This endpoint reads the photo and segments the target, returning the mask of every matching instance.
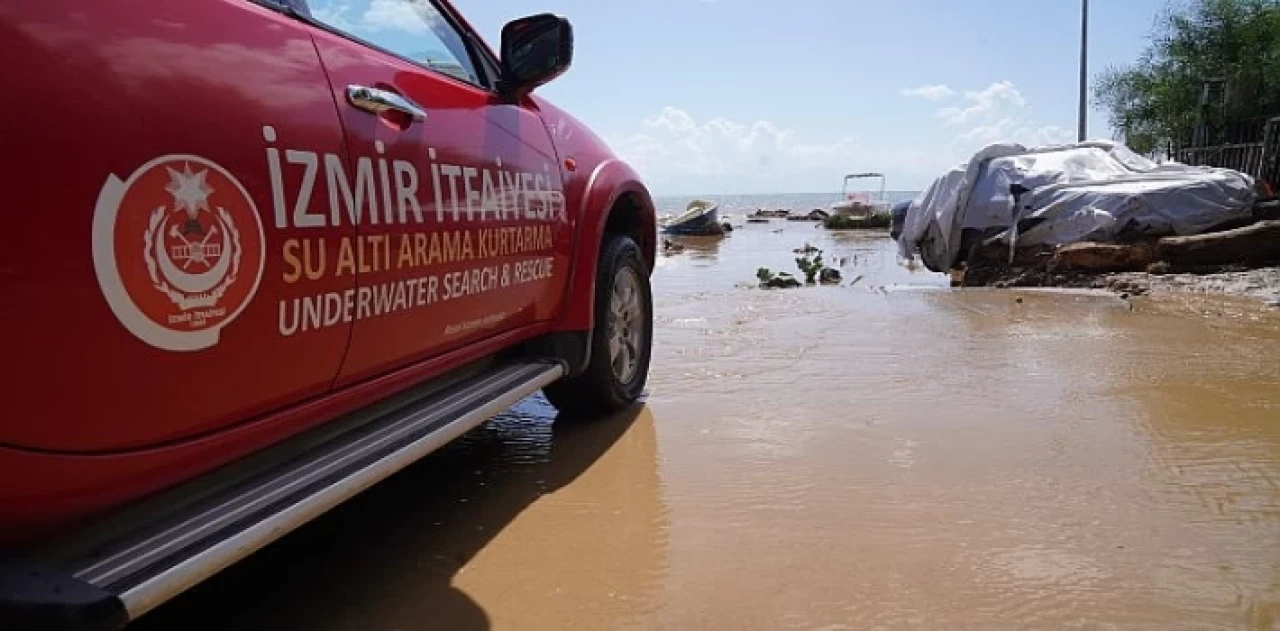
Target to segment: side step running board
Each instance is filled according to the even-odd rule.
[[[327,441],[297,457],[175,513],[135,534],[95,550],[93,555],[55,570],[20,564],[0,564],[0,627],[11,628],[3,621],[11,615],[36,628],[116,629],[442,446],[564,375],[563,364],[547,362],[523,362],[499,366],[396,409]]]

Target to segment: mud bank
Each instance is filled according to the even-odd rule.
[[[1232,295],[1259,299],[1280,308],[1280,221],[1262,221],[1241,228],[1191,237],[1176,237],[1126,244],[1078,243],[1060,247],[1018,250],[1010,263],[1007,245],[993,244],[972,248],[957,283],[964,286],[1021,287],[1077,287],[1112,290],[1118,293],[1144,294],[1152,291]]]
[[[1140,292],[1161,291],[1235,295],[1260,299],[1275,307],[1280,307],[1280,266],[1257,269],[1200,274],[1171,274],[1159,275],[1147,273],[1120,273],[1108,275],[1101,279],[1111,288],[1120,291]]]
[[[979,283],[965,281],[964,286],[1021,287],[1055,287],[1101,289],[1129,295],[1141,295],[1153,292],[1166,292],[1231,295],[1262,300],[1271,306],[1280,308],[1280,267],[1236,270],[1226,269],[1208,273],[1179,273],[1121,272],[1107,273],[1065,272],[1053,273],[1043,269],[1007,268],[983,272],[988,275]]]

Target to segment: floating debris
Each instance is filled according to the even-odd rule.
[[[830,216],[827,212],[820,209],[813,209],[807,213],[801,214],[793,214],[786,217],[787,221],[820,221],[825,219]]]
[[[842,273],[834,267],[828,267],[824,261],[824,256],[822,250],[806,242],[803,247],[794,249],[793,252],[801,255],[794,259],[797,266],[804,277],[804,284],[809,285],[817,284],[830,285],[838,285],[842,280]],[[761,288],[780,288],[798,287],[802,284],[791,274],[787,272],[774,273],[770,268],[759,267],[756,274]],[[841,260],[832,255],[832,262]]]
[[[767,268],[762,267],[757,270],[756,275],[759,280],[759,284],[760,288],[768,289],[775,288],[787,288],[800,287],[801,283],[797,280],[788,272],[781,272],[775,273]]]
[[[790,214],[790,209],[767,210],[759,207],[756,211],[748,215],[749,219],[754,218],[758,219],[781,218],[786,219]]]

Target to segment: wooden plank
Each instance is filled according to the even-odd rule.
[[[1280,261],[1280,220],[1259,221],[1248,226],[1220,232],[1181,237],[1167,237],[1158,240],[1156,246],[1156,259],[1165,261],[1175,268],[1222,265],[1252,265]]]

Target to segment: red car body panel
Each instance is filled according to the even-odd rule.
[[[565,195],[571,206],[576,206],[578,221],[573,261],[584,255],[594,257],[600,246],[605,224],[616,202],[624,196],[632,196],[638,209],[640,245],[651,270],[656,256],[656,219],[649,193],[638,174],[626,163],[616,158],[607,144],[590,129],[564,110],[534,95],[556,148],[575,165],[571,171],[562,163]],[[560,316],[560,327],[566,330],[583,330],[593,327],[594,310],[590,299],[569,300]],[[569,295],[575,297],[592,296],[595,288],[596,267],[592,265],[575,265],[571,273]]]
[[[536,95],[511,105],[491,94],[248,0],[166,3],[137,0],[90,4],[55,0],[0,5],[0,52],[7,84],[23,90],[0,101],[0,121],[5,121],[6,230],[0,236],[0,325],[10,332],[0,432],[0,545],[49,532],[199,475],[433,377],[544,333],[590,329],[596,255],[609,211],[622,195],[634,196],[649,232],[653,231],[653,206],[639,178],[582,124]],[[344,98],[348,84],[394,90],[424,107],[427,120],[413,123],[356,110]],[[471,256],[432,256],[432,234],[504,230]],[[178,267],[203,251],[196,268],[233,251],[232,281],[210,287]],[[501,273],[520,265],[519,280],[495,289],[491,275],[445,299],[447,278],[483,266]],[[486,200],[485,178],[519,179],[529,183],[477,215]],[[433,170],[456,165],[451,199],[447,174],[433,185]],[[426,275],[437,278],[436,297],[428,298]]]
[[[400,266],[401,251],[392,245],[391,259],[360,278],[361,284],[374,286],[410,282],[426,273],[443,279],[426,308],[404,310],[381,317],[357,320],[338,382],[340,387],[474,342],[500,331],[547,320],[559,312],[564,295],[572,243],[572,219],[562,198],[558,160],[548,134],[536,111],[525,105],[506,104],[489,91],[376,51],[340,35],[317,31],[315,43],[328,72],[344,123],[351,162],[374,155],[400,165],[415,165],[419,184],[440,194],[420,200],[421,222],[411,209],[404,214],[406,221],[359,226],[360,239],[371,252],[384,243],[409,244],[413,249],[431,240],[462,236],[461,254],[430,263],[416,251]],[[403,95],[426,110],[426,120],[407,124],[376,117],[345,102],[346,89],[352,85],[375,87]],[[499,291],[485,291],[450,299],[450,280],[483,260],[481,283],[501,283],[502,268],[512,270],[536,251],[550,273],[533,281],[514,278]],[[533,182],[534,190],[513,190],[512,181]],[[507,194],[500,200],[484,193],[490,190]],[[559,199],[542,199],[554,193]]]
[[[512,331],[469,347],[326,396],[296,405],[278,414],[211,435],[176,444],[123,453],[95,455],[61,454],[0,447],[0,495],[0,547],[34,536],[52,535],[73,524],[75,520],[151,494],[353,411],[376,402],[431,377],[462,366],[475,359],[550,330],[545,326]]]
[[[277,335],[275,297],[289,290],[281,281],[284,263],[280,255],[266,255],[255,298],[220,333],[218,344],[197,353],[173,352],[139,342],[114,315],[97,282],[92,248],[95,206],[109,176],[122,180],[161,155],[197,155],[234,172],[260,213],[270,213],[271,193],[261,137],[262,120],[270,120],[319,148],[340,151],[343,140],[324,72],[305,27],[279,14],[247,2],[176,3],[154,18],[156,3],[137,1],[69,7],[60,2],[8,4],[4,23],[18,28],[0,43],[0,58],[25,61],[7,65],[6,72],[27,73],[11,80],[42,96],[39,108],[12,98],[4,98],[5,148],[14,158],[5,170],[7,195],[5,247],[0,248],[0,269],[5,269],[3,327],[14,332],[6,356],[22,358],[23,370],[6,376],[4,445],[48,451],[92,453],[137,449],[216,431],[298,400],[327,393],[339,369],[350,332],[340,327],[320,332],[301,343]],[[241,225],[242,241],[261,231],[259,251],[278,252],[291,232]],[[148,299],[165,297],[151,286],[141,255],[121,275],[138,272]],[[165,196],[165,164],[129,191],[139,191],[145,183]],[[150,213],[144,209],[118,231],[143,233]],[[328,277],[320,281],[331,291],[354,285],[354,279]],[[208,200],[215,205],[236,202],[234,191],[216,190]],[[120,204],[160,205],[164,199],[125,199]],[[227,64],[251,69],[243,72],[216,72]],[[224,41],[228,31],[241,33],[238,44]],[[247,259],[239,281],[250,282]]]

